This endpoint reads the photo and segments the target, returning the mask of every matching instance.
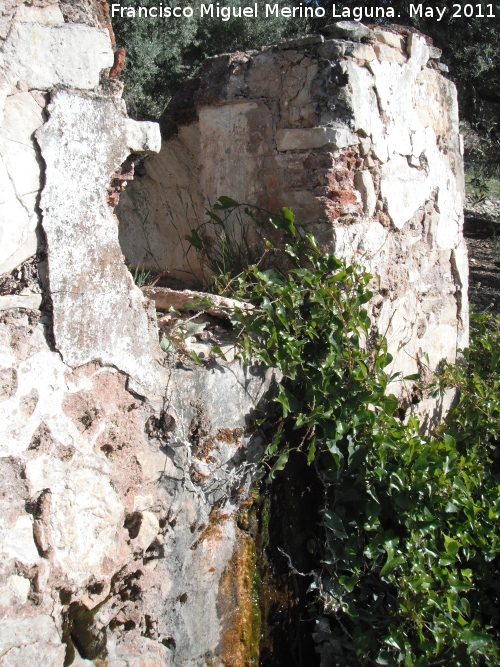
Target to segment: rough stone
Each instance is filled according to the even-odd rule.
[[[346,39],[359,42],[365,40],[373,40],[375,37],[375,33],[370,29],[358,22],[354,21],[340,21],[333,24],[325,26],[322,30],[325,34],[331,35],[335,37]]]
[[[138,122],[131,119],[125,119],[126,146],[129,153],[149,153],[154,154],[159,152],[161,147],[161,136],[158,124],[146,121]]]
[[[67,364],[77,366],[99,359],[102,363],[120,367],[144,387],[152,387],[158,374],[150,345],[150,325],[147,305],[122,261],[116,225],[104,197],[111,175],[128,154],[127,138],[122,111],[113,100],[86,98],[62,91],[54,95],[49,110],[51,119],[36,133],[46,167],[46,180],[41,202],[44,217],[43,224],[52,259],[49,263],[50,282],[54,307],[54,333],[56,345]],[[79,169],[81,173],[79,180],[69,180],[65,175]],[[60,141],[60,135],[72,137],[63,147]],[[81,122],[82,115],[89,120],[84,126]],[[89,199],[95,202],[93,207],[88,206]]]
[[[429,59],[438,60],[441,58],[442,54],[442,50],[434,46],[430,46],[429,49]]]
[[[391,32],[375,30],[375,37],[377,41],[381,43],[402,51],[404,49],[405,41],[404,37],[399,34]]]
[[[358,143],[358,137],[346,128],[340,128],[318,127],[320,128],[300,129],[287,129],[279,130],[276,135],[276,143],[279,151],[304,150],[319,148],[325,146],[330,146],[334,148],[343,148]]]
[[[319,56],[330,60],[336,60],[341,57],[345,54],[346,46],[346,42],[336,39],[329,39],[324,42],[318,49]]]
[[[373,48],[379,60],[384,61],[395,62],[399,64],[403,64],[406,62],[407,58],[402,52],[399,48],[395,48],[385,43],[376,43]]]
[[[371,218],[373,215],[377,201],[377,197],[374,188],[372,176],[368,170],[364,170],[356,173],[354,176],[354,185],[360,192],[363,203],[363,208],[365,216]]]
[[[324,43],[324,37],[321,35],[308,35],[301,38],[279,41],[278,41],[276,45],[278,49],[282,50],[289,49],[293,49],[316,45]]]
[[[9,310],[15,308],[21,308],[31,310],[38,310],[40,307],[42,299],[41,295],[37,294],[20,294],[18,295],[10,295],[0,296],[0,310]]]
[[[19,78],[26,83],[29,88],[48,89],[58,85],[83,90],[91,90],[97,87],[101,70],[112,66],[114,59],[108,32],[81,25],[42,25],[36,22],[24,24],[14,26],[5,44],[3,53],[0,57],[0,64],[13,70],[12,63],[16,62],[16,72]]]
[[[61,643],[59,634],[52,618],[48,615],[39,615],[20,619],[3,619],[0,630],[0,658],[2,666],[9,667],[25,664],[35,664],[41,667],[55,667],[63,664],[65,657],[65,646]]]

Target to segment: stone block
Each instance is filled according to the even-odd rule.
[[[0,296],[0,311],[15,309],[39,310],[41,304],[42,298],[40,294],[20,294],[18,295],[8,295]]]
[[[130,153],[150,153],[154,154],[159,152],[161,147],[161,138],[160,129],[158,123],[143,121],[141,122],[130,119],[126,119],[125,124],[126,144],[127,148]]]
[[[325,146],[330,146],[334,148],[344,148],[358,143],[358,138],[353,132],[346,128],[316,127],[317,128],[297,129],[285,129],[279,130],[276,134],[276,144],[279,151],[304,150],[319,148]]]
[[[375,36],[377,41],[381,43],[400,50],[403,50],[405,41],[403,36],[396,33],[384,31],[375,30]]]
[[[359,60],[370,62],[376,58],[378,54],[372,46],[368,44],[357,45],[353,48],[346,48],[346,54],[350,55]]]
[[[429,49],[429,59],[435,60],[439,60],[441,58],[442,54],[442,50],[434,46],[430,46]]]
[[[23,3],[19,8],[16,14],[16,21],[23,23],[36,23],[44,25],[53,25],[64,24],[64,17],[58,4],[50,4],[46,6],[29,6]]]
[[[407,51],[413,61],[421,68],[425,66],[429,58],[429,48],[426,43],[425,38],[415,33],[410,33],[408,37],[407,46]]]
[[[375,34],[371,29],[356,21],[340,21],[322,28],[322,32],[331,36],[358,42],[366,40],[374,40]]]
[[[327,39],[318,49],[318,53],[320,57],[325,58],[329,60],[336,60],[344,56],[346,48],[346,42],[338,39]]]
[[[47,25],[36,23],[15,24],[6,42],[3,54],[0,55],[0,62],[17,63],[16,72],[18,79],[25,82],[29,89],[48,89],[61,86],[84,90],[92,90],[99,85],[100,71],[113,66],[114,58],[108,31],[75,24]]]
[[[113,100],[80,96],[62,91],[52,97],[49,121],[36,133],[46,167],[46,179],[41,201],[44,228],[50,249],[49,271],[53,300],[54,333],[57,347],[68,365],[79,366],[96,359],[121,368],[146,388],[156,383],[157,373],[150,340],[150,324],[145,302],[123,262],[115,220],[106,204],[105,196],[112,175],[129,153],[121,104]],[[67,179],[67,173],[79,172],[78,179]],[[61,135],[69,138],[64,145],[60,140]],[[80,121],[82,117],[88,118],[87,124]],[[88,205],[89,200],[96,202],[94,207]]]
[[[385,43],[376,43],[373,48],[379,60],[393,62],[400,64],[404,64],[407,60],[407,58],[399,48],[395,48]]]
[[[301,38],[278,41],[275,46],[280,50],[302,48],[316,45],[324,43],[324,37],[321,35],[307,35]]]
[[[371,218],[374,213],[377,199],[371,174],[368,170],[358,171],[354,176],[354,184],[356,188],[360,193],[363,204],[363,209],[365,216]]]

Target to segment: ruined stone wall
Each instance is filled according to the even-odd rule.
[[[155,307],[135,286],[122,256],[113,206],[131,170],[126,158],[160,150],[159,126],[128,120],[119,85],[113,77],[121,58],[115,54],[105,1],[82,0],[67,2],[10,0],[0,8],[0,403],[0,665],[36,665],[42,667],[91,664],[130,667],[219,664],[229,648],[223,634],[248,590],[226,586],[234,556],[248,539],[237,526],[236,513],[248,492],[263,445],[259,432],[247,433],[248,416],[271,385],[273,373],[244,367],[237,362],[204,370],[190,362],[175,362],[159,348]]]
[[[162,120],[163,137],[161,153],[145,161],[142,172],[118,205],[122,248],[132,263],[154,267],[155,263],[180,278],[198,276],[202,271],[184,238],[203,218],[203,208],[224,195],[277,212],[284,204],[294,211],[297,223],[315,234],[324,248],[349,261],[363,265],[378,277],[374,285],[379,294],[371,303],[371,315],[380,332],[386,335],[394,359],[393,368],[408,376],[428,367],[434,370],[441,359],[455,360],[456,350],[466,345],[468,332],[467,269],[466,249],[462,235],[464,183],[455,85],[444,76],[439,50],[427,44],[425,37],[400,27],[371,30],[361,25],[342,23],[319,35],[278,43],[253,52],[216,56],[207,62],[198,80],[190,81],[171,102]],[[412,402],[411,387],[398,388]],[[146,239],[155,250],[152,257],[146,250]]]
[[[432,367],[442,357],[452,358],[466,339],[466,272],[461,227],[462,178],[454,88],[427,59],[433,54],[420,36],[363,33],[368,43],[316,36],[208,61],[200,81],[188,84],[162,121],[162,146],[157,125],[128,120],[115,78],[123,56],[115,53],[105,2],[98,0],[9,0],[0,7],[0,373],[0,665],[106,665],[113,667],[244,665],[254,660],[255,638],[252,580],[255,558],[244,512],[265,442],[250,418],[256,405],[265,403],[275,381],[273,372],[231,361],[198,367],[184,355],[170,356],[159,348],[156,309],[134,284],[121,253],[134,265],[171,268],[173,276],[188,281],[202,272],[193,255],[186,263],[184,237],[201,217],[206,203],[223,194],[271,208],[290,204],[302,225],[314,231],[324,246],[347,258],[356,257],[380,275],[380,295],[372,302],[372,315],[397,352],[396,367],[412,373],[425,351]],[[203,342],[185,342],[202,354]]]

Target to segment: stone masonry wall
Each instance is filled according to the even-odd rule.
[[[467,251],[462,237],[464,182],[455,85],[442,74],[447,68],[439,62],[440,50],[428,44],[423,36],[400,27],[372,30],[359,24],[345,22],[330,27],[324,34],[277,43],[252,52],[218,56],[208,60],[198,80],[189,81],[172,101],[162,118],[163,141],[160,153],[144,162],[142,173],[122,197],[118,209],[121,245],[128,259],[135,265],[170,267],[171,275],[188,280],[203,273],[184,237],[203,220],[203,209],[222,195],[277,211],[285,204],[294,211],[298,224],[313,232],[324,247],[346,261],[362,264],[376,276],[379,295],[371,302],[371,315],[379,330],[387,336],[394,368],[409,376],[426,367],[434,369],[443,357],[453,362],[457,349],[468,344]],[[415,401],[410,385],[398,388],[410,403]],[[418,410],[425,412],[431,405],[425,402]]]
[[[463,182],[454,87],[438,70],[435,51],[419,35],[336,27],[325,37],[321,35],[209,60],[198,81],[188,83],[171,105],[159,126],[128,120],[116,78],[124,53],[116,53],[105,0],[6,0],[0,11],[0,308],[0,665],[134,667],[247,665],[254,659],[253,590],[255,560],[245,514],[265,441],[251,420],[255,406],[264,405],[277,380],[273,372],[234,361],[197,366],[184,355],[171,356],[160,349],[155,305],[135,286],[122,254],[135,266],[171,269],[171,276],[189,283],[203,274],[191,252],[186,262],[184,237],[203,217],[204,206],[223,194],[270,208],[291,205],[300,224],[314,231],[325,248],[366,265],[380,278],[379,295],[371,302],[372,316],[395,352],[395,368],[410,374],[424,363],[433,368],[443,356],[451,360],[467,339],[466,257],[461,233]],[[186,341],[199,352],[203,343]]]
[[[115,54],[105,1],[8,0],[0,10],[0,377],[0,665],[143,667],[163,665],[219,665],[232,649],[223,636],[240,605],[251,604],[251,590],[223,583],[231,579],[233,556],[249,540],[235,520],[241,503],[247,498],[264,443],[258,431],[247,432],[249,415],[272,384],[273,372],[234,363],[201,369],[188,361],[173,360],[160,349],[154,304],[144,297],[124,264],[113,207],[131,172],[128,159],[160,150],[159,126],[130,120],[120,98],[122,86],[113,78],[123,54]],[[251,560],[237,566],[245,570],[254,566]]]

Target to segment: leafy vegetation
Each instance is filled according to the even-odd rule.
[[[279,425],[267,450],[271,478],[286,466],[291,450],[302,453],[305,465],[313,465],[324,489],[324,502],[320,510],[322,538],[307,547],[314,552],[317,564],[311,588],[316,592],[317,613],[330,619],[331,637],[338,665],[470,666],[497,665],[500,627],[500,455],[498,449],[500,430],[500,318],[473,316],[472,343],[455,365],[444,364],[433,389],[436,396],[448,388],[458,388],[460,395],[446,422],[433,435],[425,435],[413,415],[402,421],[397,398],[390,393],[392,378],[385,370],[391,359],[384,340],[376,335],[365,306],[371,297],[371,276],[358,267],[346,266],[330,254],[322,253],[312,236],[298,236],[290,209],[283,209],[283,215],[271,218],[272,225],[291,235],[283,251],[292,267],[286,273],[254,264],[235,277],[226,276],[223,283],[232,296],[255,305],[252,313],[238,312],[235,319],[243,356],[280,369],[284,376],[275,399],[277,412],[271,421]],[[231,209],[234,202],[227,200],[220,205]],[[268,241],[267,251],[277,252]]]

